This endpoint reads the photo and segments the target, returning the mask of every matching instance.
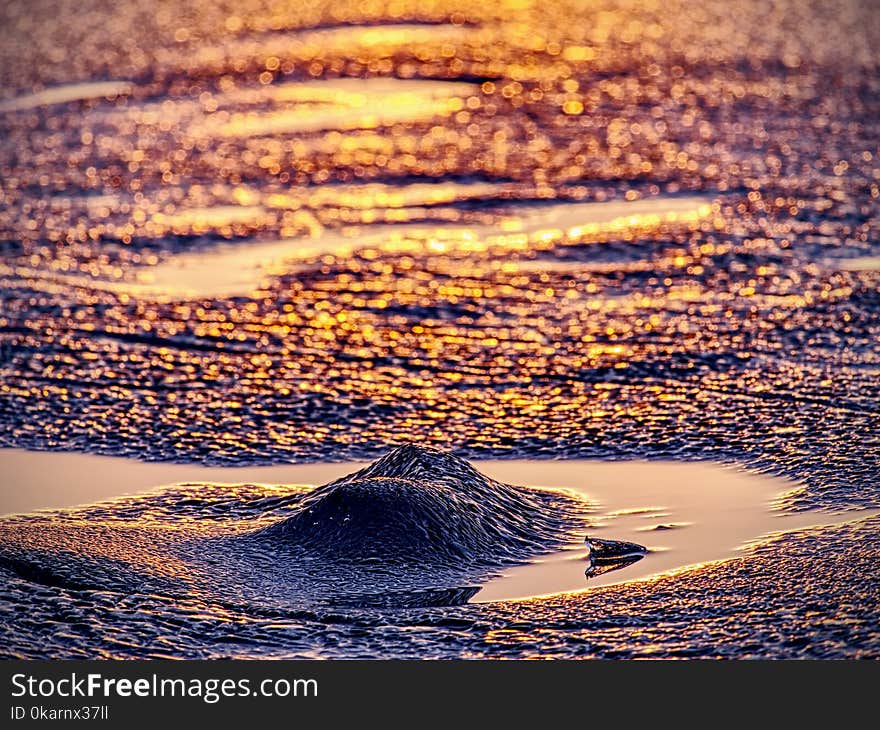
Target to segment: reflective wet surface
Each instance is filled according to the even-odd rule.
[[[235,605],[247,613],[372,606],[387,608],[464,604],[493,574],[564,546],[587,524],[588,502],[571,494],[504,484],[481,473],[464,460],[439,451],[409,445],[391,451],[375,462],[318,487],[183,485],[143,498],[120,499],[92,508],[6,519],[0,523],[0,568],[23,580],[75,590],[107,590],[119,593],[194,597]],[[609,541],[602,564],[615,565],[619,544]]]
[[[528,486],[524,492],[547,502],[559,530],[543,535],[534,549],[491,564],[471,574],[476,592],[469,600],[481,602],[529,598],[641,579],[738,555],[744,547],[777,533],[850,522],[875,515],[878,510],[790,511],[779,508],[801,488],[788,481],[751,474],[741,468],[704,463],[560,460],[488,460],[466,465],[456,458],[408,446],[415,467],[389,453],[371,472],[408,481],[410,488],[399,492],[398,517],[419,490],[418,483],[440,484],[460,471],[454,492],[463,498],[480,487],[474,503],[492,507],[486,516],[516,523],[518,509],[494,501],[493,492],[517,481]],[[181,503],[188,505],[179,515],[182,528],[193,529],[203,520],[208,535],[241,533],[263,524],[281,532],[285,514],[296,510],[319,483],[335,484],[347,474],[363,474],[370,465],[362,462],[242,467],[219,467],[139,462],[128,459],[59,452],[0,451],[8,479],[0,487],[0,507],[6,514],[35,513],[22,521],[15,517],[6,523],[4,535],[12,542],[19,531],[55,529],[56,524],[118,524],[119,517],[127,521],[172,523]],[[386,518],[386,524],[347,542],[345,561],[354,563],[368,551],[370,542],[390,533],[397,520]],[[424,556],[417,561],[421,581],[437,591],[445,580],[442,574],[429,572],[430,561]],[[84,553],[101,553],[100,546],[88,545],[88,537],[65,527],[64,543],[77,543]],[[371,500],[364,496],[363,504],[345,501],[343,523],[369,512]],[[365,492],[375,491],[377,509],[382,501],[381,491],[366,483]],[[147,539],[157,557],[163,555],[163,547]],[[463,510],[450,502],[447,519]],[[71,511],[52,511],[75,505],[85,505]],[[308,589],[300,586],[301,597],[308,601]],[[467,575],[466,560],[461,560],[462,574]],[[553,504],[568,508],[553,513]],[[324,524],[336,518],[324,516]],[[320,490],[309,499],[317,501]],[[222,504],[222,519],[216,510]]]
[[[364,611],[377,612],[393,623],[407,620],[416,609],[497,606],[514,599],[526,615],[557,594],[597,601],[599,586],[653,582],[711,569],[712,562],[733,558],[807,527],[814,531],[842,525],[856,530],[879,511],[789,512],[778,509],[793,485],[728,467],[671,462],[489,461],[471,464],[445,453],[410,445],[394,450],[373,463],[211,469],[187,467],[193,478],[211,473],[228,481],[243,478],[284,480],[285,484],[222,484],[193,481],[69,510],[36,512],[0,519],[0,568],[6,580],[5,601],[21,592],[36,591],[38,603],[51,590],[67,612],[83,597],[90,604],[98,594],[165,606],[196,604],[204,623],[225,622],[232,611],[243,632],[261,626],[265,616],[355,624]],[[186,467],[140,463],[106,457],[20,452],[3,455],[20,484],[52,501],[51,482],[62,476],[70,483],[70,499],[181,472]],[[65,646],[68,629],[63,618],[46,617],[39,632],[10,633],[9,655],[39,656],[37,641],[60,634],[61,643],[48,649],[52,656],[120,655],[118,643],[100,633]],[[326,651],[324,633],[291,644],[287,635],[268,632],[230,650],[233,656],[273,656]],[[129,637],[140,633],[147,618],[124,610],[108,615],[106,629]],[[184,639],[177,649],[180,656],[215,654],[214,638],[199,643]],[[325,486],[295,486],[304,476],[332,473]],[[132,647],[132,655],[155,656],[152,646]],[[511,479],[527,482],[530,487],[509,486]],[[27,617],[12,613],[14,625]]]
[[[782,503],[786,510],[876,508],[880,422],[878,222],[878,19],[870,7],[853,3],[526,3],[315,3],[287,8],[255,0],[184,4],[163,0],[128,8],[100,0],[71,5],[40,0],[0,7],[0,440],[8,447],[120,455],[151,461],[238,465],[370,459],[413,439],[479,458],[713,459],[788,478],[798,486]],[[739,560],[654,582],[602,588],[602,618],[587,594],[532,603],[460,607],[417,619],[362,617],[329,632],[354,654],[677,655],[747,654],[847,656],[877,653],[876,521],[786,535]],[[62,612],[69,631],[112,635],[113,616],[98,612],[99,594],[65,598],[44,586],[39,610]],[[159,602],[140,629],[107,652],[175,653],[165,622],[184,605]],[[181,638],[180,653],[221,655],[216,623],[202,643]],[[11,583],[4,596],[13,615],[33,600],[31,589]],[[376,638],[357,638],[356,620],[390,627]],[[20,635],[43,636],[33,618],[19,616]],[[46,644],[48,653],[80,652],[62,638]],[[291,641],[281,653],[331,651]]]

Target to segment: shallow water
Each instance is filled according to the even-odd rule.
[[[556,594],[592,596],[598,587],[685,574],[800,529],[860,524],[880,510],[791,514],[777,508],[792,484],[710,464],[562,461],[489,461],[472,464],[439,452],[406,445],[374,463],[209,469],[147,464],[95,456],[18,452],[4,455],[18,485],[30,487],[32,500],[54,500],[53,485],[62,477],[70,487],[63,500],[94,499],[99,492],[115,498],[89,506],[0,519],[0,569],[7,575],[7,591],[60,589],[69,595],[106,594],[163,602],[199,601],[202,615],[221,620],[232,609],[239,628],[261,624],[267,614],[297,619],[313,613],[379,611],[393,621],[404,611],[551,598]],[[196,481],[147,491],[137,496],[117,496],[123,484],[128,489],[185,471]],[[233,656],[259,656],[278,650],[277,640],[267,638],[234,649]],[[606,540],[610,555],[600,565],[592,562],[585,541]],[[114,632],[137,633],[139,620],[121,614],[112,619]],[[10,645],[12,652],[36,651],[27,633]],[[322,487],[296,485],[307,475],[328,480]],[[242,484],[203,482],[207,474],[227,480],[248,479]],[[22,491],[6,488],[2,510]],[[260,480],[287,481],[277,485],[253,483]],[[527,486],[508,486],[515,479]],[[101,651],[111,649],[99,639]]]
[[[104,499],[93,505],[0,519],[0,572],[5,576],[0,599],[11,608],[18,599],[32,601],[28,613],[12,611],[6,631],[5,656],[452,656],[463,650],[440,638],[445,626],[471,654],[526,656],[535,651],[521,617],[539,614],[542,622],[562,620],[552,653],[596,653],[590,643],[570,636],[572,628],[602,635],[612,627],[629,627],[641,637],[651,595],[674,591],[679,606],[654,609],[654,633],[681,622],[680,611],[695,612],[688,620],[691,629],[717,622],[724,613],[707,618],[701,605],[710,594],[723,602],[710,576],[722,566],[735,575],[762,558],[789,572],[804,537],[813,542],[840,528],[876,539],[876,510],[789,513],[778,507],[794,488],[790,482],[759,477],[731,467],[685,462],[485,461],[474,465],[491,480],[479,501],[525,538],[542,521],[564,531],[544,534],[528,551],[495,564],[457,553],[452,563],[442,556],[443,534],[416,562],[399,551],[413,549],[412,533],[399,545],[388,541],[392,524],[409,531],[418,521],[418,481],[405,481],[412,496],[388,503],[398,514],[352,540],[338,526],[366,521],[378,506],[374,497],[316,513],[305,553],[299,554],[286,528],[308,504],[326,504],[334,492],[294,485],[302,480],[332,480],[352,471],[454,485],[455,508],[441,520],[447,532],[463,514],[463,500],[479,479],[462,461],[408,447],[368,468],[364,463],[205,468],[71,454],[3,453],[16,485],[28,486],[29,503],[7,484],[0,498],[3,510],[49,507],[58,502]],[[582,538],[637,540],[648,546],[648,555],[634,563],[589,576]],[[537,487],[550,521],[536,514],[523,521],[514,501],[493,502],[512,478]],[[806,583],[817,588],[842,550],[818,546],[810,558],[819,571]],[[605,618],[553,619],[581,601],[605,606]],[[654,650],[628,634],[615,640],[614,655],[650,655]],[[718,647],[677,641],[671,655],[711,655]],[[473,634],[493,614],[517,628],[494,628],[476,645]],[[767,601],[746,589],[747,629]],[[380,643],[364,645],[362,627],[381,621]],[[420,649],[405,638],[410,631],[435,635]],[[148,489],[158,481],[186,475],[191,483]],[[827,643],[797,645],[821,656],[836,650]],[[373,542],[384,552],[378,562],[363,553]],[[857,621],[847,623],[847,634],[862,634]],[[822,590],[804,604],[814,612]],[[140,495],[120,496],[120,491],[141,491]],[[232,485],[202,481],[209,476]],[[495,550],[497,537],[482,547]]]
[[[99,0],[69,4],[42,0],[0,8],[0,436],[5,447],[183,463],[168,483],[184,481],[190,465],[246,466],[373,459],[394,445],[416,440],[482,459],[713,460],[796,483],[779,505],[784,511],[876,509],[880,447],[880,274],[878,270],[878,15],[859,4],[626,2],[536,4],[318,3],[280,8],[257,0],[127,7]],[[416,615],[348,614],[335,629],[302,617],[249,625],[233,654],[252,641],[269,655],[470,656],[873,656],[877,654],[876,519],[787,534],[722,564],[552,599],[437,609]],[[205,608],[152,596],[138,631],[101,594],[9,583],[3,593],[12,631],[34,640],[17,653],[224,656],[224,617],[210,610],[200,632],[178,631]],[[5,481],[11,511],[71,503],[74,476],[45,489],[45,501]],[[693,533],[694,526],[667,531],[669,540]]]
[[[491,460],[472,462],[477,471],[503,484],[519,483],[532,488],[564,490],[577,495],[590,505],[590,515],[575,540],[556,553],[549,550],[535,559],[500,573],[483,585],[472,600],[482,602],[529,598],[635,580],[735,556],[744,546],[767,538],[771,534],[816,526],[838,524],[875,515],[878,510],[788,513],[777,505],[800,487],[784,480],[753,475],[735,467],[707,463]],[[163,501],[158,485],[167,485],[172,491],[187,490],[197,495],[199,483],[219,496],[226,487],[232,500],[244,484],[264,486],[267,499],[335,480],[368,466],[361,462],[245,467],[212,467],[140,463],[125,459],[77,454],[10,451],[0,453],[8,477],[0,487],[0,514],[15,514],[112,501],[109,511],[128,512],[127,497],[140,510],[148,510],[142,500]],[[641,543],[649,553],[636,563],[593,577],[584,576],[589,552],[583,541],[585,536]],[[188,522],[199,515],[187,514]]]

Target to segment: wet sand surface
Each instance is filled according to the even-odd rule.
[[[801,488],[785,480],[750,474],[740,468],[706,463],[669,462],[534,461],[514,460],[472,462],[478,471],[505,484],[517,483],[540,489],[563,490],[577,495],[590,505],[590,519],[583,524],[584,534],[557,552],[548,552],[534,561],[503,571],[482,586],[473,600],[481,602],[530,598],[640,579],[732,557],[752,543],[763,542],[773,534],[861,520],[875,515],[879,510],[785,511],[778,506]],[[242,467],[220,467],[136,462],[128,459],[68,453],[8,451],[0,453],[6,471],[4,484],[0,484],[0,516],[48,511],[109,501],[125,512],[127,497],[160,498],[163,485],[173,490],[177,484],[198,485],[221,493],[226,486],[233,497],[242,484],[265,486],[267,496],[283,495],[286,489],[310,489],[366,467],[364,462]],[[638,562],[601,575],[585,576],[589,552],[584,541],[586,536],[642,543],[649,552]]]
[[[877,509],[880,444],[880,279],[877,13],[854,3],[558,3],[504,2],[482,10],[467,3],[316,3],[284,9],[254,0],[124,7],[100,0],[71,5],[41,0],[0,7],[0,442],[9,449],[127,457],[176,469],[176,475],[116,482],[114,496],[165,483],[224,481],[187,474],[202,466],[251,468],[289,463],[319,471],[290,483],[321,483],[325,461],[365,462],[411,440],[482,460],[667,460],[736,463],[753,476],[784,478],[792,486],[776,504],[805,528],[681,573],[546,598],[417,609],[259,615],[216,601],[71,589],[4,574],[2,651],[13,656],[878,656],[877,518],[856,511]],[[66,506],[110,497],[96,485],[62,473],[42,483],[17,470],[17,450],[2,454],[4,512]],[[665,540],[691,535],[715,509],[703,480],[689,477],[675,503],[682,510]],[[657,481],[608,476],[609,511],[653,505],[638,484],[660,489],[666,464],[652,464]],[[616,514],[605,529],[609,538],[633,538],[637,518]],[[230,496],[205,487],[206,507]],[[607,466],[593,464],[586,495]],[[703,503],[702,520],[685,515]],[[193,518],[183,507],[169,521]]]
[[[362,462],[251,467],[211,467],[139,463],[128,459],[76,454],[3,451],[8,478],[0,494],[0,510],[32,513],[0,519],[0,570],[7,580],[2,599],[11,608],[31,592],[38,607],[25,615],[10,611],[9,656],[38,656],[47,649],[32,642],[48,640],[51,656],[346,656],[327,645],[339,637],[322,632],[305,641],[296,629],[328,621],[361,626],[365,618],[408,624],[419,610],[483,612],[483,606],[530,615],[560,601],[604,601],[607,591],[623,585],[642,601],[646,587],[700,580],[705,573],[751,565],[754,560],[787,565],[792,542],[816,540],[837,529],[868,546],[855,551],[849,571],[867,570],[877,558],[870,531],[876,530],[878,510],[790,511],[779,508],[802,488],[781,479],[755,476],[739,468],[702,463],[503,460],[474,462],[477,472],[502,484],[515,481],[580,502],[576,523],[561,515],[555,520],[569,535],[555,547],[546,537],[533,558],[517,558],[514,565],[467,573],[467,559],[458,555],[464,573],[458,578],[420,558],[417,591],[403,569],[382,570],[371,579],[372,563],[359,563],[363,537],[344,549],[341,574],[336,563],[320,563],[321,552],[313,542],[304,556],[291,555],[275,538],[256,552],[241,539],[280,526],[315,488],[305,483],[331,482],[368,466]],[[639,542],[648,553],[636,562],[596,573],[590,570],[584,537]],[[121,603],[83,633],[67,625],[68,618],[114,597]],[[208,637],[184,636],[178,645],[165,634],[169,621],[189,622],[187,611],[198,610],[198,625],[212,627]],[[319,574],[333,573],[331,593],[355,597],[327,602],[321,579],[296,577],[303,561],[319,560]],[[753,586],[738,606],[759,623],[773,616]],[[513,656],[531,655],[536,647],[526,638],[525,654],[507,643],[522,627],[499,632],[500,644],[480,651]],[[832,656],[842,651],[841,645],[817,647],[805,640],[783,655]],[[701,645],[675,648],[671,655],[737,655],[733,650]],[[352,644],[354,655],[391,651],[398,656],[415,656],[395,639],[390,649]],[[502,502],[492,512],[524,535],[529,530]],[[853,615],[840,631],[863,642],[863,616]],[[841,558],[825,546],[813,558],[817,572]],[[638,642],[627,642],[611,656],[651,656]],[[588,645],[561,647],[562,632],[549,655],[592,652]],[[344,513],[344,523],[364,515],[370,503],[353,503]],[[358,585],[392,603],[380,607],[365,603]],[[230,620],[250,638],[239,641],[221,633]],[[461,648],[424,647],[428,656],[456,656]],[[386,516],[366,534],[378,538],[391,527]],[[694,604],[694,623],[704,624],[711,612]],[[632,617],[620,615],[612,623],[627,632]],[[867,652],[861,645],[842,648],[847,655]],[[448,581],[466,583],[454,592],[441,587]],[[61,504],[95,502],[92,506],[57,509]],[[401,512],[390,520],[404,523],[415,518]],[[449,472],[442,461],[430,480]],[[416,476],[418,470],[406,465],[400,475]],[[870,612],[870,606],[858,604],[847,609]],[[747,655],[763,655],[752,643]],[[170,481],[185,476],[191,481],[176,485]],[[256,591],[244,588],[258,576]],[[325,514],[315,525],[337,519]],[[779,646],[768,646],[769,656],[780,652]],[[143,645],[146,633],[160,631]],[[266,616],[276,618],[266,632]],[[152,606],[146,613],[133,606]]]

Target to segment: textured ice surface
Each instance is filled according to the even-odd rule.
[[[388,8],[357,3],[190,2],[182,13],[90,0],[73,5],[45,0],[0,7],[0,243],[0,439],[7,446],[229,465],[373,458],[412,439],[472,457],[706,459],[739,463],[797,481],[788,509],[877,507],[880,418],[880,299],[878,189],[878,13],[855,3],[665,2],[518,3],[515,9],[448,0],[430,6],[406,0]],[[601,588],[602,606],[582,597],[520,605],[508,612],[489,606],[429,612],[417,632],[369,614],[330,626],[286,627],[285,651],[391,654],[692,654],[876,655],[876,521],[787,537],[746,559],[647,586]],[[375,226],[467,230],[467,245],[451,245],[428,232],[411,244],[394,235],[299,260],[274,262],[254,292],[144,298],[128,287],[179,258],[288,240],[364,240]],[[47,647],[98,647],[90,635],[114,638],[109,616],[127,606],[107,597],[109,615],[96,608],[99,596],[15,585],[7,589],[19,631],[53,610],[65,618],[44,631]],[[157,600],[139,634],[122,631],[119,651],[224,654],[234,621],[169,628],[186,605]],[[543,210],[595,202],[613,205],[684,198],[711,200],[711,212],[685,221],[628,220],[594,228],[584,219],[522,233]],[[342,102],[289,96],[379,78],[387,104],[365,123],[328,107]],[[357,185],[449,184],[493,186],[482,195],[391,203]],[[34,94],[125,78],[127,93],[20,106]],[[405,84],[453,84],[416,119],[406,99],[384,92]],[[290,124],[323,103],[320,129]],[[622,618],[603,634],[607,599]],[[244,135],[224,133],[248,118],[259,122]]]

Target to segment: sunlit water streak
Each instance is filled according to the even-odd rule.
[[[290,108],[261,112],[239,113],[208,118],[199,128],[191,131],[196,136],[242,137],[283,135],[333,130],[373,129],[399,123],[411,123],[445,117],[464,109],[464,98],[478,91],[479,85],[459,82],[436,82],[377,78],[361,80],[346,79],[283,85],[273,89],[271,99],[276,102],[290,104]]]
[[[140,297],[155,294],[176,297],[213,297],[246,295],[255,291],[267,276],[293,271],[290,264],[324,256],[345,257],[361,249],[372,248],[381,252],[408,253],[441,253],[498,251],[500,255],[507,251],[545,250],[555,245],[576,244],[586,239],[648,232],[665,225],[693,225],[712,213],[711,202],[703,198],[646,199],[629,203],[588,203],[528,207],[512,205],[496,226],[379,226],[356,228],[343,235],[335,231],[322,230],[313,238],[249,244],[221,245],[212,251],[191,255],[181,255],[141,274],[139,285],[123,287],[124,291]],[[205,211],[205,220],[211,220],[212,211]],[[253,209],[244,209],[243,216]],[[227,215],[225,208],[219,215]]]
[[[274,57],[306,62],[332,55],[358,56],[365,55],[374,58],[390,57],[402,51],[433,55],[454,44],[491,42],[494,34],[491,28],[438,23],[428,25],[413,23],[377,24],[365,27],[356,25],[285,33],[269,33],[257,36],[233,38],[222,44],[214,46],[200,45],[195,48],[189,64],[202,67],[217,67],[236,59]],[[171,57],[170,62],[178,61],[177,57]]]
[[[134,270],[135,280],[123,282],[0,266],[0,273],[115,291],[143,298],[157,297],[175,299],[246,296],[268,285],[267,277],[295,272],[307,263],[329,255],[340,259],[367,248],[384,253],[467,253],[548,250],[557,245],[573,245],[615,236],[645,235],[662,227],[692,226],[713,213],[710,198],[684,197],[617,202],[546,205],[508,204],[495,225],[380,225],[353,227],[343,233],[315,225],[312,237],[273,241],[221,242],[200,252],[178,254],[153,267]],[[268,209],[258,204],[207,208],[185,208],[172,215],[157,214],[152,218],[156,224],[189,229],[203,233],[225,225],[260,221]],[[445,202],[459,195],[455,185],[439,185],[389,192],[365,191],[371,204],[401,205],[417,202]],[[495,188],[459,186],[463,198],[495,192]],[[282,194],[268,195],[268,204],[280,207],[285,203]],[[245,190],[242,197],[254,197]],[[326,198],[334,199],[329,190]]]
[[[830,262],[831,265],[847,271],[862,271],[871,272],[880,270],[880,257],[856,257],[847,259],[840,259]]]
[[[132,84],[125,81],[98,81],[50,87],[35,93],[20,96],[0,101],[0,113],[27,110],[42,106],[65,104],[74,101],[114,98],[120,95],[129,93],[132,89]]]

